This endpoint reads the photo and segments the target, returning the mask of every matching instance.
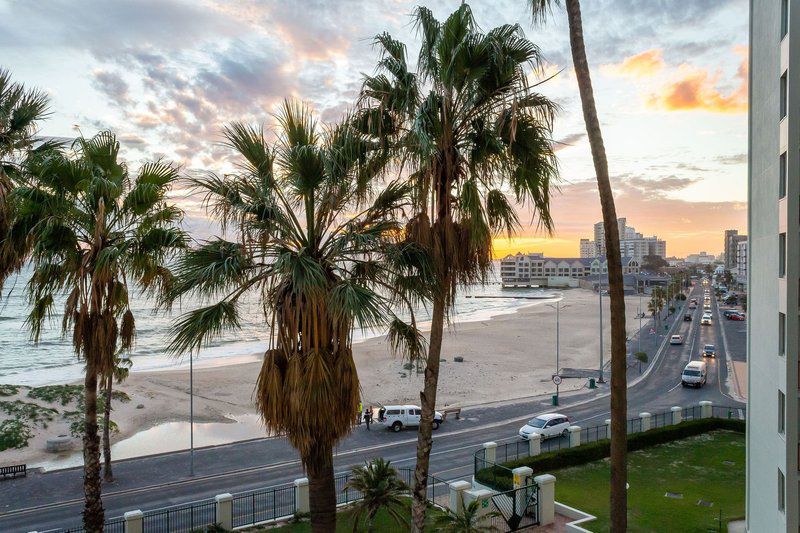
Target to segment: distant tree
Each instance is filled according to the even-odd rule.
[[[715,270],[716,267],[712,264],[707,264],[703,266],[703,271],[707,274],[712,274]]]
[[[645,351],[640,351],[635,353],[636,358],[639,363],[639,373],[641,374],[642,368],[641,370],[642,364],[643,363],[647,363],[648,361],[648,355]]]
[[[641,267],[644,270],[652,272],[658,272],[669,266],[669,263],[665,259],[658,255],[646,255],[643,259]]]

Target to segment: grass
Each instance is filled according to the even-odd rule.
[[[379,511],[373,524],[375,532],[400,532],[409,531],[411,527],[398,525],[385,511]],[[290,523],[280,527],[271,529],[259,528],[246,529],[246,531],[280,531],[284,533],[311,533],[311,526],[307,519],[298,523]],[[353,529],[352,513],[345,508],[338,513],[336,531],[338,533],[351,533]],[[437,508],[429,507],[426,517],[427,523],[430,525],[425,530],[435,531],[433,523],[437,516],[444,512]],[[410,524],[411,511],[410,512],[410,502],[408,507],[407,518]]]
[[[708,433],[629,453],[628,531],[635,532],[667,531],[697,532],[716,531],[719,524],[718,517],[722,512],[723,531],[728,521],[744,517],[745,510],[745,435],[724,430]],[[584,526],[593,531],[609,531],[609,461],[606,459],[551,472],[556,476],[556,500],[597,516],[596,520]],[[665,497],[667,492],[683,494],[681,500]],[[710,508],[697,504],[700,499],[714,503]]]

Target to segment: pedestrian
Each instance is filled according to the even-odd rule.
[[[370,427],[372,420],[372,414],[371,409],[368,409],[364,411],[364,420],[368,431],[371,431]]]
[[[362,418],[363,406],[362,402],[359,402],[358,407],[356,419],[357,419],[357,424],[360,425],[362,421]]]

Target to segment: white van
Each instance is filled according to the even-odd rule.
[[[381,424],[395,432],[399,432],[405,427],[418,427],[420,422],[421,414],[421,408],[414,405],[386,405],[378,411],[379,415],[377,423]],[[443,417],[440,412],[435,411],[432,429],[437,430],[443,421]]]
[[[688,386],[701,387],[707,382],[707,372],[706,363],[701,361],[691,361],[686,366],[683,371],[681,378],[681,382],[684,387]]]

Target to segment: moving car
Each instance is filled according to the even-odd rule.
[[[529,440],[531,435],[536,434],[541,435],[543,439],[568,435],[568,429],[571,424],[569,418],[565,415],[557,413],[551,413],[538,416],[528,421],[519,431],[519,435],[522,439]]]
[[[420,407],[413,405],[388,405],[380,409],[377,423],[381,424],[395,432],[399,432],[405,427],[415,427],[419,426],[421,415],[421,411]],[[438,429],[443,421],[443,415],[439,412],[435,410],[433,424],[432,426],[434,430]],[[383,413],[381,418],[381,411]]]
[[[702,356],[705,357],[714,357],[716,356],[715,345],[711,344],[705,344],[702,351]]]
[[[699,361],[692,361],[687,364],[683,371],[681,378],[681,382],[682,386],[702,387],[706,383],[707,379],[706,363]]]
[[[683,320],[686,321],[692,321],[692,315],[688,313],[686,314],[684,314]]]
[[[670,344],[673,345],[682,345],[684,342],[684,338],[682,335],[676,334],[677,335],[672,335],[670,339]]]
[[[701,325],[712,325],[712,316],[710,312],[708,313],[704,313],[701,319]]]

